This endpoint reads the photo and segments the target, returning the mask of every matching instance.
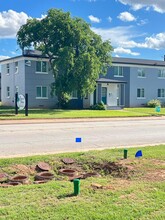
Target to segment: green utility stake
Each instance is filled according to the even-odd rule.
[[[75,179],[73,180],[74,186],[74,194],[75,196],[79,195],[80,191],[80,180],[79,179]]]
[[[128,151],[127,149],[124,149],[124,159],[127,159],[127,155]]]

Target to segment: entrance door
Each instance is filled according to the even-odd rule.
[[[107,102],[107,87],[102,87],[102,101],[106,106]]]

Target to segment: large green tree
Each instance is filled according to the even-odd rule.
[[[54,9],[50,9],[45,18],[41,20],[34,19],[29,19],[26,24],[21,27],[17,34],[17,41],[21,49],[23,50],[32,46],[42,51],[44,55],[48,56],[50,64],[55,80],[52,86],[52,90],[57,96],[60,103],[74,90],[77,90],[79,95],[82,97],[89,93],[93,92],[100,73],[106,74],[107,68],[111,63],[111,54],[112,48],[109,41],[102,41],[101,37],[93,32],[90,28],[90,25],[80,18],[72,17],[69,12],[66,13],[61,10]]]

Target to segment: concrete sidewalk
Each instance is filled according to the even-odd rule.
[[[49,123],[69,123],[74,122],[72,123],[81,122],[93,122],[116,121],[125,121],[130,120],[128,121],[145,120],[159,120],[157,119],[164,120],[165,118],[165,116],[149,116],[147,117],[121,117],[103,118],[65,118],[47,119],[20,119],[4,120],[0,120],[0,125],[18,124],[32,124]]]

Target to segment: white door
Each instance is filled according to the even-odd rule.
[[[118,95],[118,91],[117,84],[110,84],[108,87],[108,92],[107,105],[110,106],[117,106]]]

